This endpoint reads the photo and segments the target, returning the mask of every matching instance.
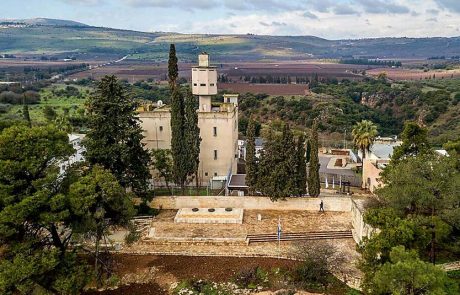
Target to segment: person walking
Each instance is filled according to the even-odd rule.
[[[322,212],[326,212],[324,210],[324,205],[323,200],[321,200],[320,205],[320,210],[318,211]]]

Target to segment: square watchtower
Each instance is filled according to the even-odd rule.
[[[217,71],[216,67],[210,65],[209,55],[206,53],[201,53],[198,58],[199,62],[197,66],[192,67],[192,93],[199,96],[199,111],[203,112],[207,112],[211,111],[211,96],[218,94],[217,93]]]

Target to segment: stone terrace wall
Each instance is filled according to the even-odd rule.
[[[319,211],[319,205],[322,199],[324,203],[324,207],[325,211],[351,212],[352,202],[350,197],[333,197],[311,198],[289,198],[275,202],[272,202],[268,197],[232,196],[163,196],[159,197],[155,197],[149,205],[154,208],[170,209],[193,208],[224,208],[228,207],[237,208],[241,208],[251,210],[298,210]]]

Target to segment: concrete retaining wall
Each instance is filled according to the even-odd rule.
[[[163,196],[159,197],[155,197],[149,205],[154,208],[171,209],[194,208],[224,208],[228,207],[235,208],[241,208],[251,210],[298,210],[319,211],[319,203],[323,200],[325,212],[326,211],[351,212],[352,204],[351,198],[346,196],[340,197],[305,198],[288,198],[285,200],[280,200],[276,202],[272,202],[268,197],[230,196]]]
[[[358,200],[352,200],[352,211],[351,209],[352,214],[353,238],[358,245],[361,241],[362,243],[363,238],[370,238],[375,231],[375,229],[366,223],[364,221],[364,200],[356,199]]]

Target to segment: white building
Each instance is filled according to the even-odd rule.
[[[369,151],[363,161],[363,180],[362,187],[369,189],[372,193],[377,188],[382,185],[380,179],[380,174],[383,170],[389,163],[392,156],[395,148],[401,145],[401,141],[392,140],[394,141],[377,141],[371,146]],[[358,156],[362,157],[361,152]]]
[[[82,134],[68,134],[69,142],[71,144],[75,151],[76,152],[67,159],[69,160],[64,161],[59,164],[60,172],[60,174],[63,174],[68,167],[77,162],[81,162],[85,160],[83,154],[86,150],[84,146],[82,145],[82,141],[86,135]]]
[[[237,167],[238,149],[238,95],[230,94],[224,95],[224,102],[219,104],[212,104],[212,96],[217,95],[217,71],[215,67],[210,66],[209,55],[205,53],[199,54],[199,62],[197,66],[192,67],[192,94],[199,96],[198,119],[198,126],[200,129],[201,142],[200,147],[199,182],[203,185],[207,185],[213,178],[220,181],[225,177],[236,172]],[[169,106],[161,104],[151,105],[143,106],[139,111],[139,116],[144,133],[144,142],[148,149],[171,149],[171,116]]]

